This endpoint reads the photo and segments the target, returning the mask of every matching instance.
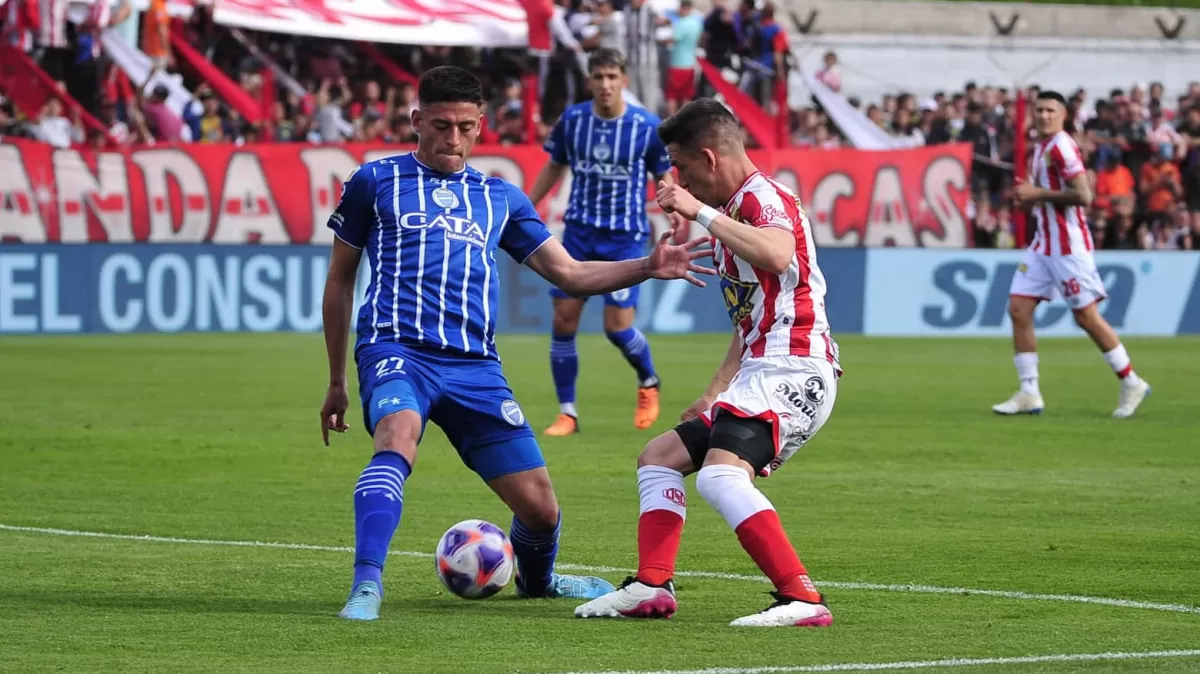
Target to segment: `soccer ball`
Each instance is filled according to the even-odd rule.
[[[476,519],[459,522],[446,531],[439,541],[435,554],[437,574],[442,583],[455,595],[468,599],[481,599],[492,596],[507,586],[513,578],[515,567],[513,547],[504,531],[492,523]]]

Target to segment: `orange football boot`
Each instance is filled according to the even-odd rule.
[[[558,437],[571,435],[579,432],[579,426],[577,418],[565,413],[560,413],[557,417],[554,423],[545,429],[544,434],[548,436]]]
[[[634,427],[641,430],[647,429],[652,426],[657,419],[660,411],[659,400],[659,389],[656,385],[652,387],[639,387],[637,397],[637,404],[634,416]]]

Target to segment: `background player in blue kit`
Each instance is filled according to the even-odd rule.
[[[346,354],[356,275],[364,250],[371,266],[371,281],[358,317],[355,353],[364,421],[374,440],[374,453],[355,487],[356,557],[352,591],[340,617],[361,620],[377,619],[382,595],[381,575],[390,542],[401,518],[404,484],[411,473],[426,420],[439,425],[466,464],[492,488],[514,513],[510,534],[518,567],[517,590],[521,596],[593,598],[613,589],[605,579],[553,574],[560,521],[558,505],[540,450],[502,372],[496,350],[494,317],[499,307],[498,248],[573,295],[599,294],[629,287],[650,278],[684,278],[703,286],[690,272],[712,273],[692,261],[710,253],[694,250],[705,238],[674,247],[663,238],[648,257],[620,262],[578,262],[552,237],[527,197],[514,186],[465,165],[480,130],[483,97],[480,80],[459,67],[429,69],[418,85],[419,110],[412,114],[419,137],[417,152],[363,164],[347,179],[341,200],[328,225],[336,234],[322,309],[331,381],[320,413],[323,437],[347,430]]]
[[[647,174],[671,183],[670,160],[656,133],[661,120],[644,108],[626,104],[621,95],[628,82],[625,58],[614,49],[597,49],[589,60],[589,84],[593,99],[567,108],[555,125],[544,147],[551,157],[530,190],[530,199],[536,206],[571,168],[572,180],[562,245],[575,259],[619,261],[643,257],[650,231],[646,214]],[[649,428],[659,416],[659,381],[645,336],[633,326],[640,289],[636,286],[604,294],[604,325],[607,336],[637,372],[638,392],[634,423],[638,429]],[[579,431],[576,403],[576,381],[579,369],[575,337],[586,298],[580,298],[557,287],[551,290],[554,308],[550,361],[561,413],[545,433],[552,436],[568,435]],[[680,216],[672,215],[673,229],[680,227]]]

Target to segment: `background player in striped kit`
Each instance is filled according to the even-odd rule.
[[[1030,208],[1038,230],[1011,282],[1009,310],[1013,325],[1014,361],[1021,387],[1009,400],[993,406],[993,411],[1002,415],[1040,414],[1045,406],[1040,390],[1033,315],[1038,304],[1061,295],[1072,311],[1076,322],[1093,340],[1120,381],[1119,403],[1111,416],[1122,418],[1131,416],[1150,392],[1150,385],[1134,372],[1128,352],[1097,306],[1108,296],[1093,256],[1093,244],[1084,209],[1092,203],[1093,195],[1081,154],[1072,136],[1064,130],[1067,110],[1065,97],[1054,91],[1041,91],[1035,103],[1034,122],[1039,138],[1030,161],[1030,181],[1018,184],[1013,193],[1019,207]]]
[[[621,95],[628,82],[624,57],[614,49],[599,49],[589,59],[589,86],[593,99],[570,107],[561,116],[544,145],[551,158],[533,184],[529,198],[536,206],[571,168],[572,180],[563,244],[572,257],[582,260],[627,260],[643,256],[650,231],[645,209],[648,173],[669,181],[670,160],[656,133],[660,120],[646,109],[626,104]],[[647,340],[633,325],[640,290],[636,287],[605,294],[604,327],[609,340],[619,348],[638,376],[638,391],[634,419],[635,428],[644,429],[652,425],[659,415],[658,379]],[[562,437],[579,431],[575,386],[579,368],[575,337],[586,299],[554,287],[551,292],[554,305],[551,351],[551,367],[561,412],[545,434]]]
[[[404,483],[411,474],[426,421],[432,421],[442,429],[465,463],[485,481],[514,512],[510,534],[518,567],[517,592],[522,597],[594,597],[613,587],[604,579],[554,574],[560,519],[559,507],[540,450],[500,367],[495,341],[495,316],[500,290],[495,256],[497,247],[555,284],[579,295],[609,292],[653,278],[684,279],[703,285],[691,272],[712,273],[691,261],[708,253],[690,250],[706,242],[701,238],[682,246],[668,245],[665,236],[648,257],[617,262],[578,262],[551,236],[530,201],[515,186],[465,165],[480,130],[483,96],[479,79],[459,67],[438,67],[425,72],[419,84],[420,109],[413,116],[419,136],[417,152],[363,164],[347,179],[342,198],[328,225],[336,234],[322,306],[331,381],[320,413],[323,437],[347,430],[346,351],[357,271],[364,251],[371,265],[371,281],[358,317],[355,353],[364,423],[374,438],[374,454],[355,487],[356,556],[353,589],[340,617],[358,620],[377,619],[382,596],[382,567],[401,516]]]

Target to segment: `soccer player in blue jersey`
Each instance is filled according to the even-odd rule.
[[[559,118],[544,146],[551,158],[537,178],[530,192],[530,199],[536,206],[570,169],[573,176],[562,244],[573,257],[582,260],[630,260],[644,256],[650,231],[646,214],[647,175],[652,174],[659,180],[671,182],[670,159],[656,132],[661,120],[645,109],[626,104],[621,94],[628,82],[625,58],[615,49],[599,49],[589,58],[589,84],[593,99],[570,107]],[[636,286],[604,294],[604,325],[607,336],[638,374],[638,393],[633,425],[639,429],[649,428],[659,416],[659,381],[645,336],[633,326],[640,289]],[[559,287],[552,289],[554,312],[550,353],[551,368],[561,412],[545,434],[562,437],[579,431],[576,403],[576,381],[579,369],[575,337],[586,299],[573,296]],[[673,229],[679,225],[680,216],[672,214]]]
[[[374,454],[355,487],[356,553],[352,591],[340,617],[358,620],[377,619],[383,591],[381,576],[390,543],[401,517],[404,483],[410,477],[427,420],[440,426],[465,463],[489,485],[514,513],[510,533],[517,564],[517,593],[523,597],[597,597],[613,588],[604,579],[554,574],[560,525],[559,508],[538,444],[502,373],[495,343],[495,315],[500,305],[497,247],[566,291],[579,296],[610,292],[653,278],[683,278],[703,286],[692,272],[712,273],[692,262],[709,253],[695,250],[705,239],[669,246],[666,236],[647,257],[619,262],[578,262],[549,233],[528,198],[515,186],[465,165],[479,133],[483,98],[479,79],[459,67],[430,69],[418,83],[419,110],[412,115],[419,137],[417,152],[363,164],[346,180],[341,201],[328,223],[335,236],[322,310],[331,381],[320,413],[323,438],[328,446],[330,431],[345,432],[347,405],[346,360],[356,275],[364,251],[371,267],[371,281],[358,316],[355,355],[364,422],[374,439]]]

